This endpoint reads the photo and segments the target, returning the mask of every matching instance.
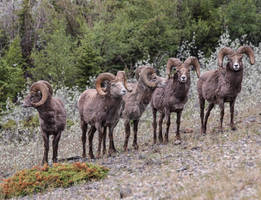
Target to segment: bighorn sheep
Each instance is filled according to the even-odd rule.
[[[168,143],[168,135],[170,124],[170,116],[171,112],[177,112],[177,118],[176,122],[177,126],[176,133],[176,139],[175,143],[178,144],[180,143],[180,120],[181,116],[184,106],[188,99],[188,94],[191,82],[190,79],[190,64],[196,69],[197,76],[200,77],[200,66],[197,58],[193,57],[188,57],[183,64],[179,59],[175,58],[169,58],[166,71],[167,71],[168,80],[164,88],[158,88],[153,92],[151,103],[153,115],[153,119],[154,139],[153,137],[154,145],[157,141],[157,123],[156,119],[157,111],[161,113],[159,121],[159,133],[158,138],[161,144],[163,142],[162,131],[162,123],[166,114],[167,120],[165,138],[164,143]],[[171,76],[171,70],[174,66],[176,70],[172,78]]]
[[[204,134],[206,133],[207,121],[211,111],[216,103],[220,108],[220,131],[224,130],[222,127],[224,112],[224,103],[229,101],[230,105],[230,115],[231,113],[230,125],[232,130],[235,130],[236,128],[234,124],[234,107],[236,98],[238,94],[241,90],[241,85],[243,77],[243,64],[242,62],[243,54],[246,54],[250,59],[250,63],[253,65],[255,62],[254,53],[252,49],[248,46],[241,46],[235,51],[228,47],[225,47],[220,50],[218,54],[218,64],[219,68],[216,70],[212,70],[207,72],[202,75],[198,81],[197,88],[198,86],[198,94],[200,105],[201,129],[201,133]],[[204,111],[205,101],[206,99],[209,103],[206,114],[204,119]],[[227,65],[223,68],[223,60],[226,55],[228,59]]]
[[[78,105],[81,121],[82,137],[83,153],[82,157],[86,157],[86,151],[85,147],[86,141],[86,134],[88,123],[91,127],[88,133],[89,147],[89,154],[90,158],[94,158],[92,147],[92,142],[95,131],[98,130],[99,135],[98,152],[97,157],[101,156],[100,155],[101,148],[101,144],[104,134],[106,138],[106,127],[110,128],[109,129],[110,144],[109,145],[109,154],[116,151],[113,141],[113,130],[118,122],[120,117],[120,113],[123,108],[124,103],[121,97],[127,93],[126,79],[124,71],[119,71],[116,76],[110,73],[102,73],[97,77],[96,82],[96,89],[88,89],[82,93],[79,99]],[[101,84],[106,81],[108,81],[106,88],[102,88]],[[105,141],[104,139],[103,153],[105,153]]]
[[[164,86],[166,80],[156,75],[155,71],[152,67],[146,66],[140,66],[136,71],[136,78],[138,81],[135,85],[133,84],[132,88],[133,88],[132,92],[126,94],[123,98],[125,105],[124,109],[122,113],[122,118],[125,119],[124,125],[125,127],[125,135],[124,150],[126,151],[127,150],[129,135],[130,137],[130,121],[133,120],[133,128],[134,132],[133,147],[138,150],[137,138],[138,124],[141,116],[150,102],[153,91],[158,87]]]
[[[26,107],[32,107],[36,108],[39,114],[40,125],[44,142],[44,154],[42,164],[48,163],[49,139],[49,135],[54,135],[52,144],[53,146],[53,163],[57,162],[57,157],[58,145],[62,132],[65,128],[66,122],[66,112],[63,104],[61,100],[57,98],[52,97],[53,91],[51,85],[46,81],[40,80],[40,81],[33,83],[30,89],[30,93],[25,98],[23,106]]]

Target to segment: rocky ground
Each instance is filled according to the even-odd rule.
[[[259,104],[236,115],[236,121],[238,129],[235,131],[230,131],[228,124],[229,118],[227,113],[225,119],[225,131],[222,133],[217,132],[213,127],[217,126],[219,117],[218,112],[213,114],[209,122],[208,134],[205,136],[199,135],[199,120],[191,118],[182,121],[182,143],[179,145],[174,145],[174,131],[175,124],[173,119],[170,135],[170,143],[166,145],[152,145],[152,136],[151,121],[144,117],[139,130],[139,142],[140,146],[138,151],[133,150],[130,140],[129,152],[123,152],[122,146],[123,140],[122,124],[116,129],[115,140],[119,152],[111,157],[104,156],[103,158],[94,160],[86,160],[88,161],[100,164],[110,168],[108,177],[100,181],[77,185],[66,189],[52,189],[42,194],[38,194],[24,197],[19,199],[106,199],[178,199],[182,200],[197,199],[261,199],[261,105]],[[10,175],[17,170],[33,166],[40,163],[42,155],[42,142],[39,135],[39,140],[32,142],[27,145],[21,146],[8,145],[0,146],[1,155],[0,168],[0,176],[5,177]],[[72,156],[80,156],[82,151],[80,143],[80,130],[78,129],[74,132],[66,131],[61,140],[59,152],[59,158],[66,158]],[[174,114],[172,118],[176,118]]]

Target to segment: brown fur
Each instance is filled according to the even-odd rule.
[[[97,157],[99,157],[101,149],[101,144],[103,136],[106,137],[106,127],[110,128],[109,129],[110,144],[109,147],[109,154],[116,151],[113,141],[113,130],[119,120],[120,116],[120,112],[124,103],[122,97],[126,92],[124,85],[124,80],[117,79],[117,76],[116,79],[110,81],[107,85],[106,91],[105,95],[101,95],[94,89],[88,89],[82,93],[78,102],[78,106],[80,114],[81,122],[82,135],[83,153],[83,157],[86,157],[86,152],[85,148],[86,142],[86,134],[88,123],[91,127],[88,133],[89,147],[89,154],[90,158],[94,158],[92,147],[92,142],[95,131],[98,130],[99,135],[99,139],[98,152]],[[104,139],[103,154],[106,150],[105,144],[105,140]],[[122,93],[124,89],[124,94]]]
[[[36,107],[32,104],[41,100],[42,96],[43,95],[39,92],[32,92],[25,98],[24,103],[24,107],[35,107],[39,113],[39,117],[40,125],[44,142],[44,154],[42,162],[42,164],[47,163],[48,163],[49,140],[49,135],[54,135],[52,144],[53,146],[53,163],[57,162],[58,146],[62,131],[64,130],[66,123],[66,112],[63,104],[61,100],[56,98],[52,97],[52,90],[50,87],[49,82],[48,85],[42,81],[38,81],[37,83],[45,84],[47,86],[48,90],[48,97],[46,101],[41,105]]]
[[[180,62],[177,58],[170,58],[168,62],[167,69],[167,75],[169,78],[165,87],[163,88],[157,88],[154,92],[152,96],[151,104],[153,115],[153,119],[154,139],[153,137],[154,145],[157,141],[157,111],[161,112],[160,113],[159,126],[159,131],[158,138],[161,143],[163,142],[162,131],[162,125],[164,117],[166,116],[167,120],[165,137],[164,138],[164,143],[168,143],[168,136],[170,124],[171,123],[170,119],[170,115],[173,111],[177,113],[177,118],[176,122],[177,126],[176,133],[176,139],[180,142],[180,121],[182,112],[185,105],[188,99],[188,94],[191,82],[190,79],[190,70],[189,66],[192,64],[196,69],[198,76],[200,73],[199,64],[196,58],[192,57],[187,59],[184,63]],[[170,64],[169,66],[170,60],[176,68],[176,71],[173,77],[170,77]],[[181,79],[186,75],[186,81]]]
[[[136,75],[138,70],[140,75],[136,76],[137,79],[138,77],[138,82],[134,85],[132,85],[133,91],[129,93],[126,94],[123,98],[125,105],[124,109],[122,113],[122,118],[125,119],[124,125],[125,127],[125,137],[124,148],[125,152],[127,150],[128,142],[130,134],[130,121],[133,120],[133,128],[134,132],[133,147],[136,149],[138,149],[137,139],[137,135],[139,120],[141,116],[145,110],[151,99],[153,91],[158,87],[162,87],[165,83],[165,79],[164,79],[160,77],[156,76],[155,72],[153,73],[151,77],[147,77],[151,82],[155,82],[157,86],[153,87],[149,87],[144,81],[143,78],[145,70],[149,68],[153,69],[152,67],[148,67],[140,66],[136,71]]]
[[[249,47],[240,47],[237,52],[236,52],[229,48],[227,47],[220,50],[218,58],[219,64],[219,69],[209,71],[203,74],[198,81],[197,88],[198,86],[198,94],[200,105],[201,129],[201,133],[204,134],[206,133],[207,121],[211,111],[216,103],[220,108],[220,131],[224,130],[222,126],[224,113],[224,103],[229,101],[230,105],[230,112],[231,116],[230,125],[232,130],[235,130],[236,128],[234,124],[234,106],[236,98],[238,94],[241,90],[241,85],[243,77],[243,72],[242,53],[246,53],[250,58],[251,64],[254,64],[254,55]],[[224,56],[228,56],[229,61],[225,67],[222,67],[223,60]],[[204,112],[205,101],[206,99],[209,103],[205,117]],[[236,70],[233,68],[236,64]],[[242,52],[243,50],[248,52]]]

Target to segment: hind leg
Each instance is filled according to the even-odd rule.
[[[213,109],[214,105],[213,103],[210,103],[208,106],[204,121],[203,128],[204,131],[203,134],[207,133],[206,132],[207,127],[207,123],[211,110]]]
[[[200,108],[200,112],[201,126],[201,134],[205,134],[206,132],[206,130],[204,126],[204,113],[205,103],[205,99],[201,97],[199,97]]]
[[[134,120],[134,129],[133,127],[134,131],[133,146],[135,150],[138,150],[137,137],[138,126],[139,120]]]
[[[156,144],[157,140],[157,110],[153,108],[152,107],[153,117],[153,124],[152,122],[153,130],[153,144]]]

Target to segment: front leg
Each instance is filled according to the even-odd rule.
[[[231,117],[230,122],[231,130],[236,130],[236,128],[234,122],[234,107],[236,98],[234,99],[232,99],[234,100],[230,102],[230,111]]]
[[[159,126],[159,137],[158,135],[159,139],[159,142],[162,143],[163,143],[162,128],[162,126],[163,120],[165,116],[164,112],[162,112],[160,113]]]
[[[104,131],[105,128],[106,130],[106,126],[103,127],[99,124],[99,125],[95,127],[97,127],[98,135],[98,143],[97,156],[95,157],[100,158],[101,154],[101,144],[104,137],[104,133],[103,135]]]
[[[134,133],[133,146],[135,150],[138,150],[137,137],[137,133],[138,129],[139,119],[138,120],[134,120],[134,128],[133,129]]]
[[[104,127],[103,138],[103,155],[107,154],[106,153],[106,141],[107,131],[106,133],[107,127]]]
[[[167,112],[166,116],[167,116],[166,131],[164,140],[164,144],[167,144],[169,140],[169,136],[168,138],[169,132],[169,128],[171,123],[170,120],[170,112]]]
[[[57,161],[58,147],[59,141],[61,136],[61,132],[59,132],[56,136],[55,134],[52,142],[53,150],[53,163],[56,163]]]
[[[114,128],[111,124],[111,126],[109,126],[109,141],[110,139],[109,143],[109,147],[108,154],[111,155],[112,153],[116,153],[117,151],[114,145],[113,136],[113,132]]]
[[[43,166],[46,162],[48,165],[48,159],[49,145],[49,135],[46,133],[42,132],[42,134],[44,142],[44,153],[42,163]]]
[[[127,151],[128,146],[128,142],[130,134],[130,120],[128,119],[126,119],[124,123],[125,131],[125,135],[124,148],[123,146],[125,152],[126,151]]]
[[[175,144],[180,144],[181,143],[180,132],[180,126],[181,118],[182,110],[178,110],[180,111],[177,111],[177,116],[176,123],[177,127],[176,132],[176,139]]]
[[[93,148],[92,149],[93,145],[93,137],[96,130],[95,126],[91,126],[91,127],[88,133],[89,148],[89,157],[92,159],[94,159]]]

